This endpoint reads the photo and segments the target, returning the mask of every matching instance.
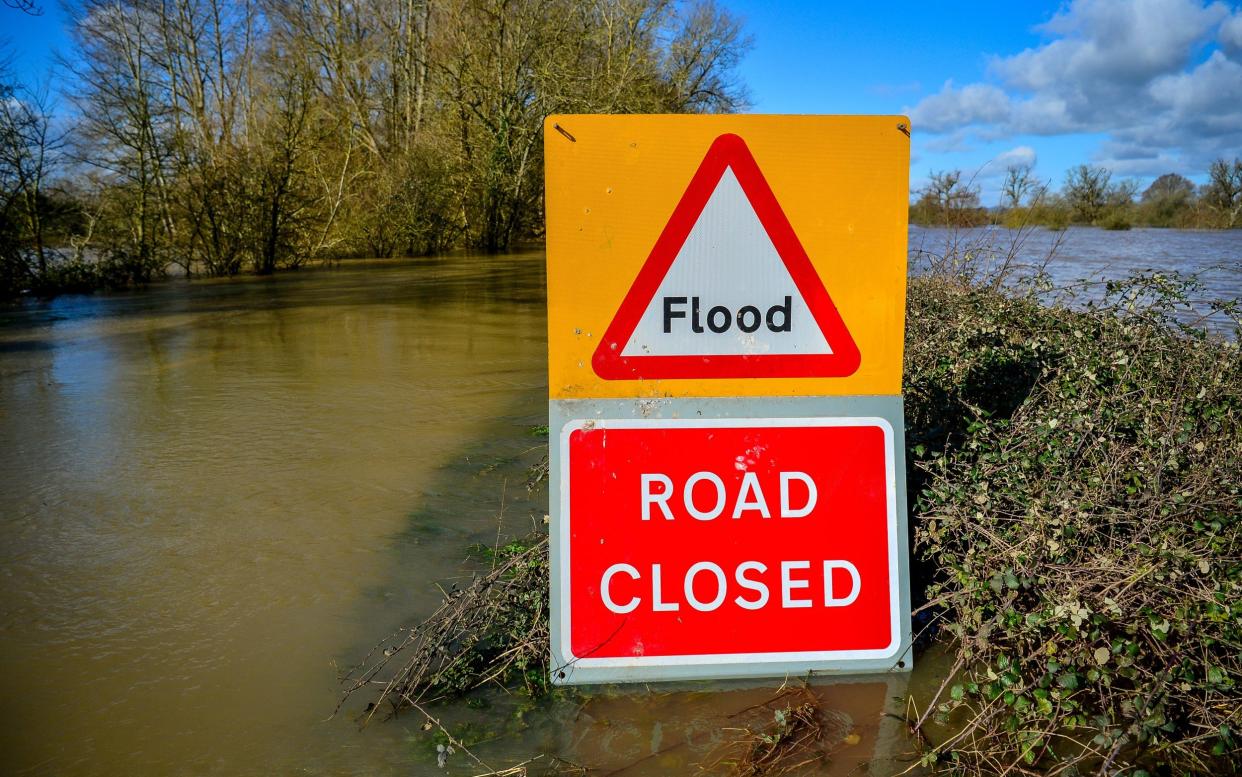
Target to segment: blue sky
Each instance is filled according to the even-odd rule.
[[[728,6],[744,17],[755,44],[741,71],[752,93],[753,111],[765,113],[831,112],[836,113],[908,114],[923,98],[940,90],[946,82],[965,84],[987,79],[991,59],[1041,44],[1043,38],[1033,28],[1049,19],[1061,5],[1055,2],[981,3],[843,3],[805,2],[767,3],[757,0],[734,0]],[[1054,178],[1058,186],[1066,168],[1088,160],[1101,138],[1098,134],[1078,134],[1034,139],[1023,137],[961,146],[961,150],[937,150],[943,137],[926,133],[915,124],[911,172],[912,188],[917,188],[932,170],[961,169],[975,175],[980,186],[993,191],[997,183],[989,173],[1003,174],[1005,163],[991,161],[1009,150],[1026,146],[1034,150],[1036,167],[1041,176]]]
[[[960,169],[977,178],[985,204],[993,204],[1004,169],[1013,162],[1034,162],[1036,173],[1059,188],[1067,168],[1083,162],[1108,166],[1117,177],[1147,181],[1164,172],[1179,172],[1201,183],[1212,158],[1242,156],[1242,7],[1191,0],[1076,0],[1072,2],[964,3],[893,2],[849,3],[728,0],[726,5],[744,18],[755,44],[740,70],[752,93],[753,111],[768,113],[906,113],[912,117],[914,132],[911,186],[917,189],[931,170]]]
[[[742,19],[755,44],[739,69],[757,113],[908,113],[914,126],[911,186],[918,189],[931,170],[960,169],[976,177],[986,204],[993,204],[1004,168],[1011,162],[1033,162],[1037,174],[1059,186],[1067,168],[1083,162],[1106,165],[1119,177],[1135,177],[1144,183],[1163,172],[1178,172],[1201,182],[1211,158],[1242,155],[1242,6],[1197,0],[1085,0],[1011,3],[921,2],[838,3],[808,0],[718,0]],[[47,0],[42,17],[30,17],[0,6],[0,34],[12,42],[17,72],[28,79],[48,70],[52,49],[68,47],[57,0]]]

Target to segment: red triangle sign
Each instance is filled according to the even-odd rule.
[[[592,367],[601,378],[612,380],[696,378],[841,377],[855,373],[861,360],[858,348],[745,142],[738,135],[726,134],[716,138],[690,182],[594,354]]]

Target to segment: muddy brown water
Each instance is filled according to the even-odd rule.
[[[436,606],[442,585],[464,576],[466,546],[495,540],[498,514],[515,534],[542,522],[547,494],[527,495],[524,470],[541,455],[534,428],[546,422],[546,349],[543,256],[530,254],[499,257],[463,256],[418,262],[370,263],[263,279],[164,284],[141,293],[67,298],[0,313],[0,668],[0,772],[21,774],[437,774],[433,741],[412,715],[358,732],[349,713],[327,721],[337,699],[337,667],[358,660],[378,638]],[[487,708],[452,707],[441,714],[485,742],[476,749],[490,765],[505,766],[544,751],[614,769],[641,760],[634,775],[690,766],[721,740],[733,713],[769,698],[770,688],[691,691],[607,694],[582,702],[532,704],[498,691],[483,694]],[[840,730],[837,744],[868,759],[878,735],[884,684],[837,689],[842,714],[860,716]],[[457,753],[446,772],[471,775],[482,770]]]
[[[334,663],[359,658],[362,646],[436,601],[431,581],[459,577],[466,544],[493,540],[502,496],[508,523],[519,525],[536,513],[520,480],[524,458],[539,441],[528,430],[545,421],[545,345],[542,255],[370,265],[262,279],[165,285],[139,294],[69,298],[4,316],[0,331],[0,575],[0,694],[2,771],[66,774],[372,772],[423,760],[397,725],[358,736],[347,719],[324,723],[336,699]]]
[[[365,262],[271,278],[166,283],[140,293],[69,297],[0,312],[0,772],[18,774],[475,774],[484,770],[457,754],[443,772],[435,766],[434,743],[411,715],[358,732],[348,713],[327,721],[337,699],[336,673],[392,629],[432,610],[440,596],[433,584],[463,577],[466,546],[495,541],[497,515],[514,534],[542,520],[547,494],[527,495],[524,471],[541,453],[533,428],[546,422],[546,348],[543,255],[532,253],[497,257],[459,256],[415,262]],[[492,766],[506,766],[541,752],[632,775],[687,772],[762,708],[773,688],[755,683],[613,690],[579,702],[534,703],[493,690],[481,696],[486,707],[449,707],[442,714],[486,742],[474,749]],[[880,678],[820,688],[834,730],[830,771],[845,774],[880,754],[903,749],[881,716],[905,690]],[[915,668],[914,689],[934,686],[944,663],[924,660]]]

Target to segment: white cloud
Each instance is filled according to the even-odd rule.
[[[1087,129],[1087,125],[1077,118],[1071,98],[1052,93],[1043,93],[1024,100],[1015,101],[1012,114],[1013,119],[1007,127],[999,128],[1003,136],[1017,132],[1044,135],[1059,134]]]
[[[1242,54],[1242,9],[1232,15],[1221,25],[1218,39],[1222,47],[1236,58]]]
[[[963,129],[946,134],[934,137],[921,143],[921,147],[925,150],[937,154],[959,153],[972,151],[974,146],[970,138],[970,133]]]
[[[1013,148],[996,156],[990,166],[994,167],[1003,172],[1011,167],[1018,166],[1035,167],[1037,156],[1035,150],[1029,146],[1024,145]]]
[[[1221,2],[1204,6],[1193,0],[1080,0],[1039,28],[1059,38],[1039,48],[1026,50],[1015,56],[993,61],[993,68],[1009,86],[1025,91],[1112,92],[1125,87],[1144,84],[1153,77],[1184,67],[1191,57],[1191,46],[1205,37],[1229,12]]]
[[[1007,120],[1011,109],[1009,97],[999,88],[985,84],[974,84],[958,89],[950,81],[945,84],[940,93],[926,98],[910,111],[910,116],[915,127],[935,133],[941,133],[971,125],[999,123]]]
[[[1204,3],[1193,0],[1076,0],[1038,29],[1051,37],[1046,44],[991,61],[989,70],[997,83],[974,83],[959,87],[950,82],[908,110],[916,130],[939,134],[954,133],[960,145],[969,134],[992,141],[1020,135],[1055,135],[1073,133],[1102,133],[1109,137],[1096,161],[1135,164],[1138,159],[1177,161],[1178,167],[1204,169],[1210,158],[1242,149],[1242,9],[1233,12],[1221,2]],[[1203,50],[1215,41],[1219,47],[1202,61]]]
[[[1169,156],[1179,160],[1183,172],[1201,172],[1213,157],[1236,155],[1242,148],[1242,64],[1228,58],[1220,51],[1215,51],[1206,61],[1188,72],[1160,77],[1151,83],[1147,91],[1151,113],[1150,120],[1112,131],[1110,140],[1131,153],[1118,155],[1110,144],[1101,149],[1103,162],[1120,162],[1141,157],[1135,150],[1144,150],[1148,157]]]
[[[1152,82],[1149,92],[1157,102],[1185,118],[1215,109],[1233,107],[1234,114],[1242,110],[1242,64],[1229,60],[1221,51],[1214,51],[1207,61],[1187,73],[1163,76]]]

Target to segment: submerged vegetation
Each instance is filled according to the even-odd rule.
[[[905,387],[917,646],[936,640],[953,656],[953,668],[934,693],[909,699],[909,726],[919,743],[921,763],[939,773],[1130,774],[1230,773],[1242,758],[1242,361],[1238,343],[1207,334],[1187,312],[1200,293],[1192,280],[1150,274],[1111,284],[1089,305],[1051,298],[1038,270],[1024,280],[1009,256],[959,247],[909,284]],[[497,682],[535,695],[548,694],[546,539],[538,535],[476,558],[477,576],[425,622],[387,641],[347,679],[350,694],[365,690],[391,713]],[[747,774],[777,773],[820,752],[790,743],[819,743],[816,713],[798,703],[774,718],[775,728],[748,732],[728,763]],[[1219,304],[1215,312],[1238,322],[1237,305]],[[531,479],[540,482],[546,469],[535,467]]]
[[[772,698],[754,709],[760,714],[750,723],[732,727],[728,738],[699,765],[706,773],[724,773],[734,777],[777,777],[794,774],[813,774],[826,764],[833,749],[846,741],[847,722],[832,719],[823,708],[821,699],[807,687],[786,687],[779,688]]]
[[[415,627],[401,630],[379,644],[363,661],[346,675],[347,687],[341,704],[357,691],[375,691],[375,699],[366,706],[365,721],[381,710],[389,713],[462,695],[491,683],[517,687],[538,698],[551,689],[548,660],[549,618],[547,595],[549,576],[547,536],[537,534],[496,548],[475,547],[473,555],[478,568],[472,580],[463,587],[454,586],[434,613]]]

